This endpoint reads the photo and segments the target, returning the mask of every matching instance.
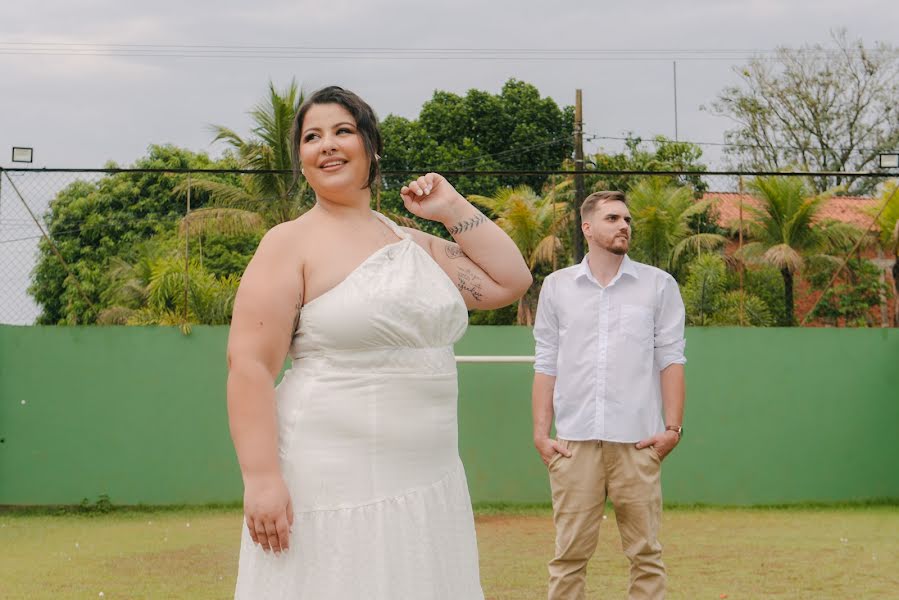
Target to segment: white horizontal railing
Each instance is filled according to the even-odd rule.
[[[455,357],[457,363],[532,363],[536,360],[534,356],[518,355],[509,355],[503,356],[491,355],[487,356],[469,355],[464,355]]]

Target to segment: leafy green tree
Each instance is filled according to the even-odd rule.
[[[695,198],[700,198],[707,187],[700,174],[707,169],[700,161],[702,153],[698,146],[685,142],[677,142],[669,140],[663,136],[656,136],[652,141],[655,147],[652,151],[644,149],[643,139],[629,135],[625,143],[625,151],[617,154],[598,153],[586,158],[586,169],[607,172],[584,175],[586,193],[608,190],[616,190],[628,193],[647,177],[641,175],[609,174],[608,171],[685,171],[691,174],[679,176],[649,176],[672,187],[688,187]],[[705,210],[692,213],[688,220],[689,229],[696,233],[725,234],[724,230],[716,226],[713,205],[707,205]],[[551,185],[557,185],[563,181],[571,181],[564,198],[575,210],[574,177],[566,175],[551,177]],[[572,170],[576,167],[572,160],[567,160],[564,167]],[[572,235],[580,235],[575,222]]]
[[[293,175],[276,171],[290,171],[292,167],[290,134],[293,118],[305,98],[294,80],[281,92],[270,81],[267,99],[256,105],[249,113],[254,123],[251,137],[245,139],[232,129],[218,125],[212,126],[216,136],[213,141],[224,141],[229,145],[239,168],[260,172],[243,174],[236,180],[224,181],[210,178],[198,177],[189,182],[191,189],[203,191],[210,196],[217,211],[191,213],[186,222],[200,226],[200,222],[209,217],[220,225],[226,210],[231,212],[233,221],[252,220],[251,214],[260,215],[267,227],[296,218],[315,201],[307,193],[305,180],[301,177],[297,185],[293,185]],[[186,195],[188,182],[184,182],[177,191]]]
[[[759,299],[763,303],[765,311],[772,317],[772,325],[786,325],[782,322],[783,314],[784,282],[779,269],[767,264],[755,264],[750,268],[743,268],[742,285],[739,270],[735,268],[727,270],[727,291],[739,293],[741,289],[747,297],[751,295]],[[728,265],[736,266],[736,262],[725,256]],[[740,319],[738,318],[733,322],[740,323]]]
[[[814,289],[824,290],[823,295],[811,315],[812,318],[821,319],[832,326],[869,327],[876,324],[872,310],[880,306],[888,287],[880,280],[881,270],[870,261],[855,257],[848,261],[837,281],[828,288],[835,271],[840,266],[830,261],[821,261],[815,264],[814,268],[809,268],[807,279]]]
[[[741,84],[725,88],[710,108],[711,112],[730,118],[737,125],[724,136],[730,145],[726,151],[738,169],[776,171],[796,166],[803,170],[851,173],[868,170],[875,162],[879,153],[893,151],[899,146],[899,50],[883,42],[867,48],[861,40],[850,41],[845,30],[832,33],[832,44],[826,47],[817,44],[796,49],[778,48],[774,57],[757,58],[735,69]],[[869,193],[875,182],[850,175],[817,178],[813,184],[818,192],[840,187],[851,193]]]
[[[133,266],[119,259],[115,259],[111,273],[116,281],[112,288],[111,305],[100,312],[98,319],[99,324],[158,325],[182,325],[188,323],[229,324],[240,277],[232,274],[225,277],[217,277],[202,267],[197,260],[190,261],[186,274],[184,258],[175,254],[157,255],[144,255]]]
[[[695,201],[690,187],[674,187],[665,177],[642,178],[630,191],[628,203],[633,221],[633,237],[630,254],[634,259],[666,270],[677,276],[685,259],[705,251],[714,251],[725,245],[727,238],[717,233],[696,233],[691,228],[691,218],[708,210],[712,204],[711,200]]]
[[[478,310],[469,312],[469,325],[504,326],[513,325],[517,324],[518,312],[519,303],[515,303],[498,309],[486,310]]]
[[[725,265],[723,260],[718,256],[708,254],[699,257],[689,265],[689,272],[682,293],[687,315],[687,324],[704,326],[710,324],[720,302],[725,289]]]
[[[555,271],[564,252],[562,236],[571,217],[571,213],[567,203],[557,201],[552,194],[540,196],[525,185],[514,188],[502,188],[491,197],[474,195],[469,197],[470,201],[486,208],[494,215],[496,224],[515,242],[532,271],[543,265]],[[519,302],[516,320],[519,325],[532,325],[534,316],[533,312],[536,302],[537,285],[532,287]]]
[[[691,187],[695,197],[700,198],[707,189],[707,185],[700,175],[708,169],[701,161],[702,151],[700,147],[688,142],[674,141],[660,135],[650,140],[654,147],[653,151],[643,149],[643,139],[629,135],[625,141],[625,151],[617,154],[598,153],[587,158],[588,168],[599,171],[682,171],[692,173],[686,175],[665,177],[670,185],[678,187]],[[646,177],[637,175],[597,175],[586,175],[585,187],[589,192],[608,190],[618,190],[626,193]]]
[[[894,261],[891,270],[893,279],[894,295],[899,300],[899,181],[893,180],[884,185],[881,194],[881,203],[871,211],[872,215],[877,217],[876,224],[878,232],[878,241],[882,250]],[[896,302],[893,318],[893,326],[899,326],[899,302]]]
[[[463,165],[458,167],[473,170],[496,170],[501,167],[492,159],[483,155],[470,139],[464,139],[457,145],[439,143],[429,135],[419,121],[412,121],[390,114],[380,125],[385,150],[381,163],[382,170],[411,170],[420,169],[422,174],[430,170],[439,171],[439,165]],[[396,220],[400,215],[412,220],[407,224],[441,237],[446,237],[446,232],[441,224],[420,219],[409,214],[405,208],[399,193],[400,188],[414,176],[408,175],[384,176],[379,202],[381,210]],[[492,191],[499,189],[500,179],[492,176],[473,175],[450,176],[452,185],[463,195],[479,193],[486,189]]]
[[[472,88],[465,96],[437,90],[431,99],[424,104],[417,119],[411,120],[392,115],[387,116],[382,123],[385,151],[380,165],[384,171],[509,170],[549,170],[559,168],[573,150],[573,107],[559,108],[551,98],[541,98],[537,88],[523,81],[509,79],[498,95]],[[480,176],[450,176],[452,183],[463,195],[492,196],[502,185],[510,187],[526,185],[539,190],[547,178],[540,176],[494,177]],[[398,190],[409,178],[408,174],[385,176],[381,203],[389,211],[404,213]],[[421,222],[422,229],[431,231],[434,227]],[[443,234],[438,228],[431,233]]]
[[[241,276],[256,250],[264,232],[260,230],[228,234],[222,234],[218,232],[191,234],[190,241],[190,254],[198,260],[201,266],[212,274],[219,277],[226,277],[232,275]]]
[[[783,315],[782,324],[789,326],[796,325],[794,306],[794,280],[796,273],[803,269],[806,257],[813,256],[820,260],[832,259],[831,252],[849,248],[862,233],[849,224],[817,219],[826,195],[816,195],[803,178],[786,176],[754,178],[748,185],[754,196],[759,202],[759,207],[748,206],[747,210],[754,216],[747,223],[748,233],[752,241],[743,247],[741,258],[772,265],[780,270],[784,283]]]
[[[722,297],[712,321],[713,326],[743,326],[766,327],[774,324],[774,318],[767,304],[760,298],[747,292],[741,292],[737,290],[732,290],[725,293]]]
[[[186,212],[186,204],[174,191],[187,176],[181,173],[149,172],[121,172],[108,174],[96,182],[76,181],[59,192],[52,202],[44,219],[50,236],[72,273],[68,272],[45,239],[38,244],[40,254],[29,291],[41,308],[37,323],[42,324],[92,324],[104,306],[103,293],[109,284],[108,265],[113,257],[125,255],[137,244],[171,228]],[[133,169],[200,169],[221,168],[233,163],[212,161],[207,155],[168,146],[151,146],[147,156],[136,161]],[[209,196],[199,189],[192,197],[192,206],[203,208],[209,201]],[[232,175],[216,175],[219,181],[234,180]]]
[[[744,325],[749,326],[770,326],[774,321],[764,301],[754,295],[738,290],[728,290],[727,266],[723,257],[715,254],[706,254],[698,257],[690,263],[687,276],[682,292],[689,325],[706,326]]]
[[[236,286],[263,233],[261,228],[251,233],[229,233],[194,231],[189,239],[189,249],[185,240],[186,232],[182,221],[180,229],[174,225],[146,241],[137,244],[110,261],[108,270],[109,280],[101,295],[103,308],[98,315],[97,323],[126,325],[199,323],[206,324],[225,324],[229,322]],[[189,250],[189,262],[185,257],[185,250]]]

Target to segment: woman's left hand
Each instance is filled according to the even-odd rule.
[[[424,219],[440,222],[445,224],[455,218],[457,210],[468,203],[442,175],[435,173],[429,173],[408,183],[399,190],[406,209],[414,215]]]

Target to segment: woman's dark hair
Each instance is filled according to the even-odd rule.
[[[303,120],[310,107],[317,104],[338,104],[348,111],[356,121],[357,130],[362,137],[365,150],[370,162],[369,176],[365,187],[371,188],[381,179],[377,157],[383,150],[383,144],[378,125],[378,120],[372,108],[355,93],[336,86],[329,86],[315,92],[304,100],[293,120],[290,137],[290,152],[293,169],[294,185],[298,181],[300,174],[299,148],[301,141]]]

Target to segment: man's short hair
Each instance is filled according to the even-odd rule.
[[[586,220],[597,208],[602,203],[610,201],[619,201],[627,205],[626,195],[622,192],[618,191],[599,191],[591,194],[583,201],[580,211],[582,220]]]

